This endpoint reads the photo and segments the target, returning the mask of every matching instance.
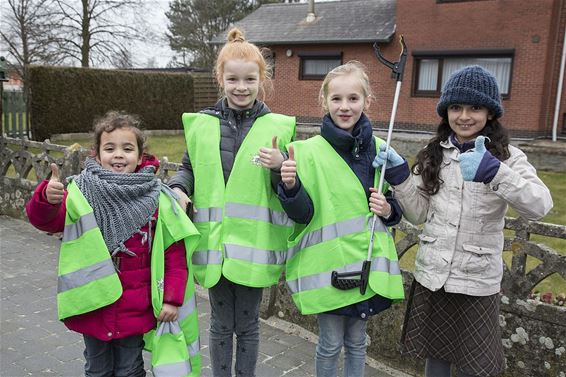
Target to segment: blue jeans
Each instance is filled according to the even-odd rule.
[[[315,361],[317,377],[333,377],[337,376],[338,361],[343,345],[345,349],[344,368],[344,376],[349,377],[359,377],[364,376],[366,350],[367,346],[366,335],[367,321],[360,320],[356,318],[339,315],[327,314],[318,314],[319,334],[319,340],[316,349],[316,357]]]
[[[209,289],[209,298],[211,306],[211,314],[209,342],[212,372],[214,377],[227,377],[232,376],[233,334],[236,333],[236,351],[235,374],[238,377],[242,376],[249,377],[255,376],[256,365],[258,356],[259,338],[259,311],[263,289],[248,287],[231,282],[222,276],[219,282],[213,287]]]
[[[88,335],[83,335],[85,346],[84,356],[86,360],[85,369],[85,377],[142,377],[146,376],[142,352],[144,346],[143,335],[135,335],[123,338],[104,341]]]

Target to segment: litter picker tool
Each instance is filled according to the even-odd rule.
[[[363,262],[361,271],[357,271],[342,273],[333,270],[331,277],[331,284],[336,288],[343,290],[348,290],[359,286],[361,295],[365,294],[369,280],[369,276],[371,265],[371,260],[374,241],[374,237],[375,225],[378,217],[375,213],[371,220],[371,231],[368,249],[367,259]],[[383,56],[377,42],[373,45],[374,50],[379,61],[388,67],[392,70],[392,77],[396,79],[396,87],[391,115],[388,130],[385,153],[388,155],[400,92],[407,56],[407,48],[403,37],[401,34],[400,41],[402,49],[398,62],[391,62]],[[382,166],[377,191],[381,192],[383,188],[385,171],[386,170],[387,160],[385,160]]]

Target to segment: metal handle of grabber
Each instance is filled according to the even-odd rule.
[[[371,222],[371,228],[370,241],[368,247],[367,259],[363,262],[361,271],[345,273],[340,273],[333,271],[331,277],[331,282],[333,286],[339,289],[345,290],[359,287],[361,295],[365,294],[369,281],[369,277],[374,239],[375,224],[377,220],[377,215],[373,214]],[[397,107],[404,70],[407,58],[407,48],[402,35],[400,35],[400,42],[402,49],[398,62],[391,62],[382,55],[377,42],[373,45],[377,58],[381,62],[392,70],[392,75],[396,80],[396,88],[386,142],[386,154],[388,153],[391,140],[392,133]],[[386,166],[386,160],[382,166],[378,187],[378,192],[382,191]],[[360,275],[360,279],[346,279],[352,277]]]
[[[377,57],[381,62],[392,70],[392,75],[396,80],[396,87],[390,120],[388,130],[386,141],[386,148],[385,152],[387,157],[389,151],[398,102],[407,56],[407,48],[402,34],[400,37],[400,42],[402,49],[398,62],[389,62],[382,54],[376,41],[373,46]],[[373,247],[375,224],[378,216],[374,214],[372,218],[371,229],[370,242],[368,246],[368,255],[367,260],[371,260],[371,256]],[[381,192],[383,188],[385,172],[387,163],[387,158],[382,165],[377,191]]]

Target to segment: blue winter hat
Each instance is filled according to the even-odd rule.
[[[453,73],[445,84],[441,96],[437,105],[437,113],[442,117],[447,116],[447,109],[449,105],[454,104],[481,105],[487,107],[497,119],[503,114],[503,110],[498,85],[496,79],[491,73],[480,66],[476,65],[472,65],[459,70]]]

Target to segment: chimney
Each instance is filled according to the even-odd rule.
[[[314,11],[315,5],[314,7],[315,0],[309,0],[309,10],[307,14],[306,21],[308,23],[313,22],[316,18],[315,13],[315,9]]]

